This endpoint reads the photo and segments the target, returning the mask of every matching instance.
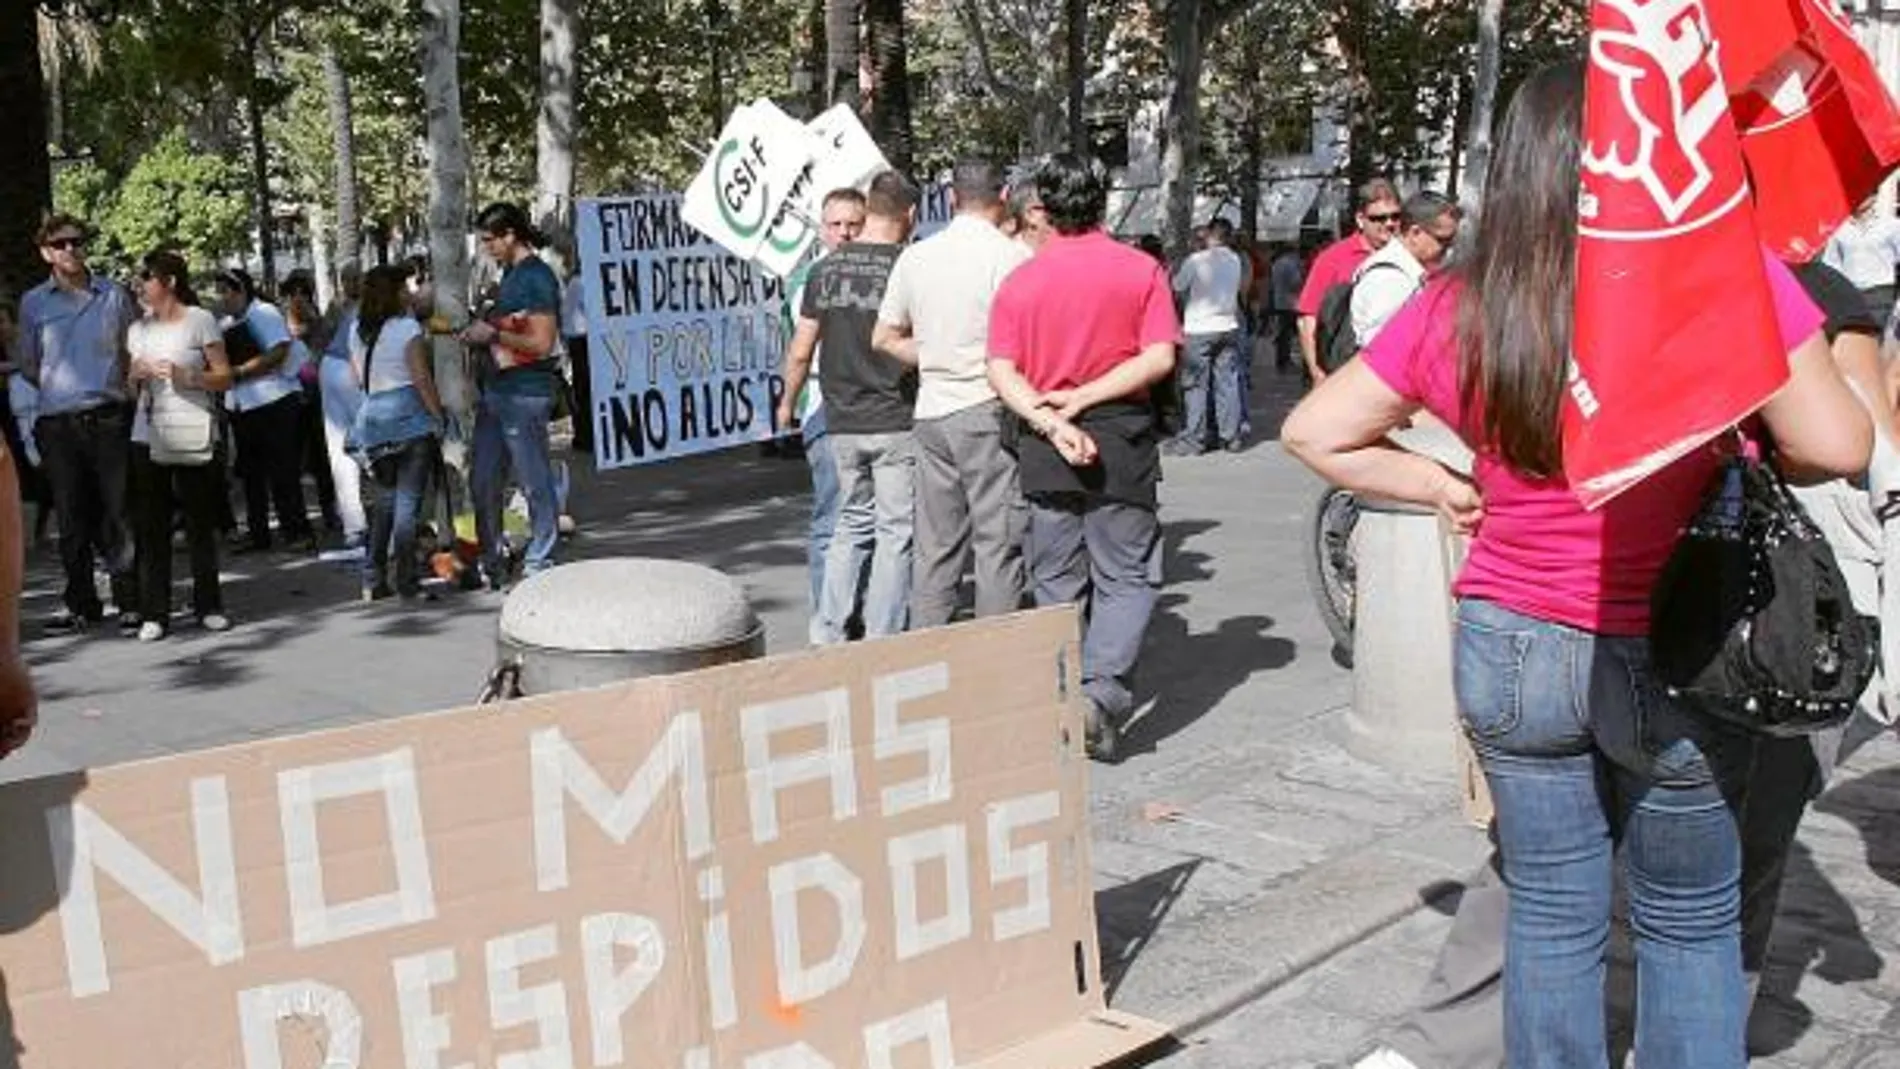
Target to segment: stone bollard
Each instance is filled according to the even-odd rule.
[[[740,585],[718,571],[695,564],[646,558],[614,558],[567,564],[527,578],[508,595],[499,620],[497,667],[483,696],[483,701],[599,686],[634,678],[682,672],[761,656],[765,632]]]
[[[1400,771],[1449,779],[1460,772],[1460,743],[1452,678],[1452,604],[1450,588],[1461,555],[1435,511],[1363,499],[1354,537],[1356,580],[1353,644],[1354,698],[1346,720],[1346,748],[1360,758]],[[1401,445],[1467,471],[1471,456],[1447,427],[1423,419],[1419,425],[1393,436]]]

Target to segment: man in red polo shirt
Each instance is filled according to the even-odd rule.
[[[1299,344],[1308,375],[1315,384],[1326,376],[1317,358],[1317,317],[1327,291],[1339,283],[1350,282],[1361,263],[1388,243],[1396,233],[1401,215],[1401,201],[1394,186],[1385,178],[1370,180],[1358,190],[1356,220],[1357,231],[1322,250],[1311,265],[1297,304]]]
[[[1036,257],[1011,272],[993,298],[988,338],[990,382],[1016,418],[1020,484],[1031,508],[1025,554],[1038,606],[1081,602],[1086,607],[1080,682],[1089,701],[1088,746],[1092,757],[1112,761],[1120,726],[1133,711],[1132,674],[1156,599],[1156,556],[1160,542],[1156,488],[1159,478],[1159,441],[1149,388],[1171,376],[1181,329],[1165,269],[1150,256],[1118,242],[1103,230],[1109,183],[1099,161],[1061,153],[1041,165],[1034,180],[1053,232]]]

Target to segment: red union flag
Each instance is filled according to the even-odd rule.
[[[1751,206],[1741,143],[1708,10],[1703,0],[1595,0],[1586,76],[1574,352],[1564,416],[1565,475],[1586,507],[1595,507],[1701,445],[1759,407],[1788,377]]]
[[[1817,255],[1831,233],[1870,195],[1900,156],[1900,112],[1833,0],[1710,0],[1717,37],[1724,41],[1734,112],[1743,134],[1743,148],[1757,200],[1757,221],[1765,244],[1779,256],[1804,261]]]

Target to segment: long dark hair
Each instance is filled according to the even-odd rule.
[[[1457,318],[1460,393],[1470,435],[1515,470],[1531,477],[1555,477],[1562,469],[1560,409],[1571,354],[1578,223],[1579,159],[1584,81],[1581,63],[1567,62],[1543,68],[1524,81],[1510,103],[1488,172],[1473,254],[1465,265]]]
[[[144,276],[164,278],[168,281],[174,296],[182,305],[197,306],[199,302],[191,282],[187,262],[179,253],[165,248],[146,253],[141,262]]]
[[[404,293],[407,274],[402,267],[386,265],[373,268],[364,276],[358,308],[357,333],[366,346],[371,343],[382,326],[389,320],[405,314]]]

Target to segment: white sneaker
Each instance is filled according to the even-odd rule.
[[[216,633],[228,631],[232,626],[232,621],[228,616],[218,613],[212,613],[199,618],[200,626],[206,631]]]
[[[1392,1048],[1382,1046],[1354,1063],[1351,1069],[1419,1069],[1414,1063]]]
[[[157,621],[145,621],[139,626],[136,638],[141,642],[154,642],[164,639],[168,633],[165,625]]]

